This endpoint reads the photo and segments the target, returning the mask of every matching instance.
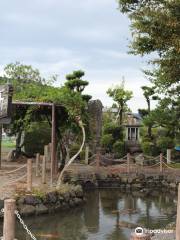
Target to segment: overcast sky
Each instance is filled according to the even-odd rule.
[[[57,85],[62,85],[66,74],[74,70],[83,69],[86,74],[85,79],[89,81],[89,85],[86,92],[92,95],[94,99],[101,99],[104,106],[110,106],[112,102],[106,93],[107,89],[113,85],[120,83],[124,75],[127,89],[131,89],[134,93],[134,97],[128,104],[135,113],[138,108],[146,107],[140,86],[148,83],[140,70],[146,67],[145,59],[127,54],[128,50],[128,44],[131,38],[129,26],[129,21],[126,16],[122,15],[118,9],[118,5],[116,0],[35,0],[28,1],[21,0],[6,0],[0,2],[0,7],[1,11],[0,18],[0,69],[1,73],[5,64],[18,61],[25,64],[29,64],[40,69],[41,72],[45,77],[53,74],[59,74]]]

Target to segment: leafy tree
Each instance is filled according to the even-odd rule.
[[[156,100],[159,98],[153,94],[155,94],[155,87],[142,86],[143,94],[146,100],[148,108],[147,109],[147,114],[150,114],[151,112],[151,98],[152,100]],[[153,123],[149,122],[148,127],[148,136],[150,140],[152,137],[152,124]]]
[[[77,132],[77,123],[81,125],[81,120],[79,119],[83,114],[86,103],[82,98],[81,93],[72,91],[65,86],[61,87],[54,87],[50,85],[50,81],[42,78],[38,70],[34,70],[31,66],[24,65],[17,63],[6,66],[4,70],[5,73],[4,76],[0,78],[0,83],[3,84],[8,81],[13,85],[14,91],[13,100],[28,102],[28,101],[35,102],[52,102],[57,104],[61,104],[62,108],[58,110],[56,115],[57,127],[56,131],[58,140],[63,147],[62,137],[65,130],[70,124]],[[23,132],[28,130],[32,122],[48,121],[49,124],[51,124],[50,115],[51,114],[49,109],[42,109],[37,106],[23,106],[15,109],[12,119],[12,123],[9,127],[9,133],[17,136],[16,146],[15,157],[18,157],[21,153],[21,149],[23,145],[21,139]],[[55,77],[52,78],[55,80]]]
[[[82,77],[86,74],[83,71],[79,70],[77,71],[73,71],[73,73],[66,75],[66,79],[65,86],[71,90],[75,92],[82,93],[84,90],[87,85],[88,87],[89,82],[85,80],[82,79]],[[91,98],[91,96],[89,95],[82,95],[83,99],[87,101],[88,102]]]
[[[180,39],[180,0],[175,0],[171,1],[167,0],[119,0],[119,4],[120,10],[128,15],[131,21],[132,39],[130,46],[130,53],[142,55],[150,55],[153,59],[148,63],[152,63],[153,69],[144,71],[146,75],[156,88],[155,91],[158,94],[164,94],[163,98],[159,99],[159,103],[156,109],[146,115],[144,121],[147,126],[160,127],[164,126],[172,138],[176,138],[178,143],[179,134],[178,133],[180,129],[178,119],[179,119],[180,101],[179,93],[180,89],[179,81],[180,81]],[[145,89],[146,93],[148,89]]]
[[[167,0],[152,0],[148,1],[142,0],[119,0],[119,5],[122,12],[127,13],[132,23],[131,26],[133,38],[131,45],[131,53],[143,55],[148,54],[155,52],[157,53],[158,57],[153,60],[152,63],[155,64],[155,68],[154,72],[149,72],[153,82],[161,89],[167,92],[167,87],[171,87],[179,82],[180,78],[180,57],[179,59],[180,50],[179,46],[180,42],[180,13],[180,4],[179,0],[175,0],[171,1]]]
[[[108,89],[107,93],[111,98],[112,96],[113,101],[117,104],[118,109],[118,113],[119,123],[121,126],[123,122],[123,114],[125,110],[127,101],[131,99],[133,95],[132,91],[125,90],[124,81],[121,84],[114,87]]]

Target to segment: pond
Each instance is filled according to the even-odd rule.
[[[170,194],[160,193],[156,191],[152,192],[151,196],[146,197],[137,192],[131,193],[123,193],[117,189],[112,189],[104,190],[89,191],[87,194],[87,203],[82,207],[62,213],[58,213],[30,218],[25,218],[25,222],[38,239],[46,240],[47,239],[72,240],[130,240],[130,235],[134,230],[134,224],[132,227],[133,229],[129,229],[131,223],[151,229],[162,229],[169,223],[175,220],[176,210],[176,196]],[[20,224],[17,223],[17,232],[16,236],[18,240],[30,239],[25,233]],[[2,223],[0,223],[0,233],[2,233]]]

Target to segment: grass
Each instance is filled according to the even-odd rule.
[[[10,139],[2,139],[2,147],[7,148],[14,148],[15,146],[15,141]]]

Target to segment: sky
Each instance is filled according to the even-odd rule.
[[[133,99],[129,101],[129,105],[133,112],[137,112],[137,109],[146,107],[146,103],[143,97],[142,91],[140,87],[149,83],[142,72],[147,66],[145,59],[138,56],[128,55],[128,45],[131,39],[130,23],[127,17],[118,11],[118,5],[116,0],[35,0],[28,1],[20,0],[7,0],[5,1],[0,1],[0,7],[1,11],[0,18],[0,71],[2,75],[4,65],[9,63],[18,61],[24,64],[29,64],[39,69],[43,76],[48,77],[57,73],[58,77],[57,86],[62,85],[65,80],[65,75],[79,69],[85,71],[85,75],[84,79],[89,81],[89,85],[86,90],[87,93],[93,96],[93,99],[100,99],[104,106],[111,106],[112,101],[106,93],[108,88],[121,83],[122,79],[125,78],[125,86],[128,90],[132,90],[134,95]]]

